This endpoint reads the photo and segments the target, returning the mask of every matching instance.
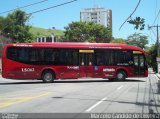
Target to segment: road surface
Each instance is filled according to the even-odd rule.
[[[115,81],[117,82],[110,82],[106,79],[89,79],[67,80],[59,80],[52,83],[43,83],[39,80],[13,80],[0,78],[0,113],[4,114],[5,113],[73,113],[77,114],[86,113],[128,113],[155,114],[153,113],[160,114],[160,92],[158,88],[158,77],[151,72],[147,78],[130,78],[123,82]]]

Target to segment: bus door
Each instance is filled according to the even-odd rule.
[[[142,54],[134,54],[134,65],[135,75],[138,76],[144,76],[145,74],[145,62],[144,55]]]
[[[94,50],[79,50],[79,57],[80,71],[80,77],[93,77],[93,73],[94,69],[93,71],[94,67]]]

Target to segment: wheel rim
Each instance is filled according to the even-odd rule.
[[[117,76],[118,81],[119,80],[123,80],[124,78],[124,74],[122,73],[118,73]]]
[[[53,78],[53,77],[51,73],[47,73],[44,75],[44,79],[47,81],[51,81]]]

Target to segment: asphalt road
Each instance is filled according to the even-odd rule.
[[[13,80],[0,78],[0,113],[143,113],[147,113],[151,114],[156,113],[160,113],[160,91],[158,91],[158,77],[151,72],[147,78],[130,78],[123,82],[110,82],[106,79],[89,79],[67,80],[59,80],[52,83],[43,83],[39,80]]]

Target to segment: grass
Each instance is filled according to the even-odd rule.
[[[31,33],[36,37],[50,36],[52,35],[57,36],[59,37],[64,35],[64,32],[61,30],[53,29],[49,29],[34,27],[33,26],[30,30]]]

